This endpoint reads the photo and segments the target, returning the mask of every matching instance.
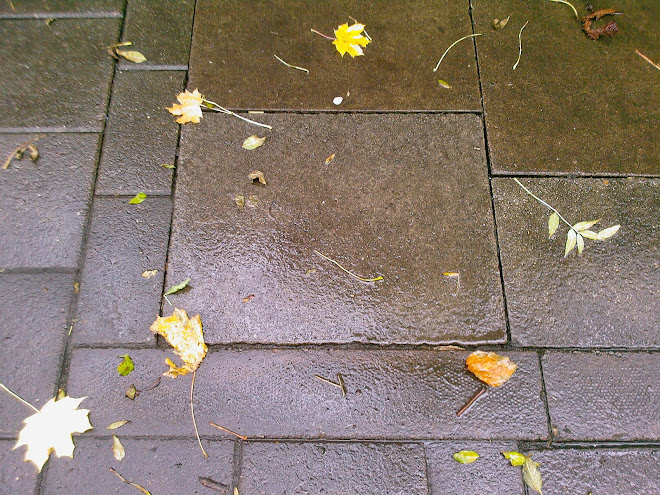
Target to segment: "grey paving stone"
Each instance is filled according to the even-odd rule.
[[[36,493],[37,483],[37,471],[33,464],[24,462],[23,457],[23,452],[19,450],[13,451],[11,450],[15,444],[15,440],[0,440],[0,484],[4,493],[11,494],[15,494],[28,495]]]
[[[657,371],[660,366],[660,354],[633,353],[605,354],[550,352],[543,357],[543,367],[550,415],[557,440],[660,440],[660,389],[657,378]]]
[[[129,205],[127,199],[111,198],[96,198],[92,218],[76,319],[73,332],[75,342],[79,344],[155,343],[155,339],[149,328],[159,313],[171,215],[171,202],[169,198],[147,198],[141,205]],[[145,271],[157,269],[157,274],[151,278],[146,278],[141,275]]]
[[[195,8],[195,0],[179,0],[172,2],[164,2],[157,0],[131,0],[128,4],[124,28],[123,39],[133,41],[133,47],[144,55],[148,60],[137,65],[127,61],[120,62],[121,66],[127,69],[157,65],[176,65],[187,66],[192,34],[193,15]]]
[[[44,136],[35,143],[39,152],[39,159],[33,163],[26,157],[22,160],[13,160],[8,170],[2,170],[2,180],[0,184],[0,230],[3,234],[0,238],[0,268],[77,267],[85,220],[91,203],[94,176],[100,136],[96,134],[53,134]],[[0,156],[7,157],[22,143],[38,135],[11,134],[0,136]]]
[[[632,449],[612,450],[603,449],[587,450],[565,449],[539,452],[533,453],[533,458],[542,465],[540,467],[543,478],[543,495],[564,495],[568,493],[580,494],[619,495],[624,493],[645,494],[660,493],[660,449]]]
[[[428,494],[423,444],[311,443],[249,443],[244,445],[241,481],[239,485],[239,493],[271,495],[342,493],[364,493],[384,495]]]
[[[174,164],[178,137],[178,125],[172,115],[167,112],[165,107],[176,101],[175,96],[182,90],[185,73],[164,71],[162,72],[127,71],[118,73],[114,83],[113,95],[100,165],[96,194],[135,194],[140,191],[149,194],[170,194],[173,171],[162,166],[164,164]]]
[[[0,37],[4,40],[3,53],[3,76],[0,82],[0,128],[51,127],[73,130],[81,129],[101,131],[105,120],[107,100],[113,72],[114,60],[104,51],[97,48],[116,43],[121,19],[59,19],[48,26],[43,20],[3,20],[0,24]]]
[[[240,2],[199,0],[196,9],[193,46],[190,62],[190,90],[196,88],[213,100],[228,108],[309,109],[343,110],[349,109],[424,110],[435,109],[458,110],[481,110],[474,45],[471,41],[460,43],[448,54],[438,72],[432,72],[445,49],[455,40],[472,32],[468,0],[441,3],[416,0],[401,2],[344,0],[331,2],[315,2],[280,0],[266,3],[254,0]],[[349,15],[364,23],[373,41],[364,49],[365,55],[352,59],[348,53],[342,58],[332,42],[311,32],[312,28],[331,36],[340,24],[351,23]],[[309,74],[281,65],[274,54],[289,63],[309,69]],[[332,104],[333,98],[349,93],[340,108]],[[450,91],[439,86],[438,79],[446,80],[454,87]]]
[[[657,212],[660,206],[659,181],[651,179],[521,179],[522,183],[538,196],[556,208],[570,222],[602,219],[593,229],[599,230],[619,223],[622,227],[615,236],[603,242],[585,240],[585,251],[579,256],[575,252],[563,257],[568,228],[562,224],[552,239],[548,239],[548,210],[525,193],[511,178],[493,179],[493,185],[499,240],[512,341],[520,345],[560,347],[618,347],[635,348],[660,346],[660,306],[648,303],[660,298],[660,247],[657,242],[660,230],[657,220]]]
[[[0,277],[0,303],[2,318],[0,357],[2,364],[2,383],[15,393],[39,409],[55,395],[68,327],[69,310],[74,290],[74,279],[72,274],[14,274],[2,273]],[[0,401],[0,435],[16,437],[23,426],[23,420],[34,413],[31,409],[11,398],[3,392]]]
[[[504,387],[492,390],[459,419],[455,414],[479,388],[479,383],[465,368],[466,352],[430,351],[408,351],[282,350],[278,351],[221,351],[208,354],[198,371],[195,384],[195,412],[200,434],[227,435],[208,425],[212,421],[251,438],[421,439],[450,438],[494,439],[503,438],[539,439],[547,436],[546,411],[540,397],[541,381],[536,353],[507,353],[520,367]],[[87,395],[93,424],[106,424],[123,417],[134,422],[121,428],[128,435],[190,435],[192,430],[188,405],[190,377],[162,378],[158,387],[143,393],[133,401],[123,396],[132,383],[140,390],[151,388],[166,368],[165,359],[174,355],[168,350],[77,349],[73,353],[68,390],[71,395]],[[118,355],[129,352],[136,370],[126,378],[116,374]],[[316,379],[315,374],[335,381],[337,372],[343,374],[348,396],[343,398],[340,389]],[[97,429],[91,435],[109,435],[110,431]]]
[[[304,342],[378,342],[382,343],[499,342],[505,340],[503,307],[480,119],[473,115],[366,115],[362,114],[268,115],[261,118],[274,126],[274,131],[265,133],[225,115],[207,115],[199,126],[184,128],[180,156],[173,237],[167,280],[168,286],[190,277],[192,287],[173,296],[172,303],[204,315],[207,340],[212,343],[251,342],[299,343]],[[316,250],[336,260],[348,269],[367,278],[382,275],[385,280],[370,284],[361,283],[317,254]],[[264,147],[249,151],[240,148],[244,139],[255,132],[268,137]],[[238,209],[233,199],[238,194],[258,195],[258,207]],[[265,173],[268,186],[252,185],[247,175],[257,168]],[[443,272],[461,272],[460,288],[455,279],[441,276]],[[323,162],[333,153],[337,156],[328,166]],[[251,294],[256,297],[245,304],[242,299]]]
[[[653,58],[653,51],[660,41],[660,32],[652,27],[660,14],[660,4],[655,0],[622,0],[613,5],[606,2],[593,2],[595,9],[614,7],[624,13],[615,17],[620,31],[615,37],[591,41],[582,30],[569,6],[548,2],[522,2],[515,0],[474,0],[472,4],[476,31],[485,35],[476,39],[485,109],[492,169],[496,173],[530,173],[553,174],[562,173],[642,175],[660,175],[660,142],[657,138],[657,123],[660,119],[660,94],[657,90],[657,70],[633,52],[637,49]],[[518,32],[529,21],[522,35],[523,52],[519,66],[512,71],[518,52]],[[504,29],[493,30],[493,18],[505,18],[510,14],[512,18]],[[581,16],[588,14],[582,2],[575,3]]]
[[[60,14],[62,13],[86,15],[103,15],[122,16],[125,0],[16,0],[0,2],[0,16],[7,17],[11,17],[15,15],[34,14]]]
[[[495,495],[524,495],[523,482],[520,468],[513,469],[502,455],[502,451],[518,451],[516,444],[510,442],[500,443],[465,441],[457,442],[440,442],[427,445],[427,451],[431,493],[439,495],[443,494],[462,495],[484,494]],[[478,460],[469,464],[462,465],[452,458],[453,454],[463,450],[469,450],[477,452],[480,456]]]
[[[125,457],[121,462],[113,459],[111,438],[96,439],[77,436],[74,458],[51,459],[45,482],[44,495],[88,495],[92,485],[98,493],[109,493],[127,495],[138,493],[136,488],[122,482],[109,468],[114,469],[124,477],[154,494],[177,493],[207,495],[214,492],[200,484],[198,477],[205,477],[227,485],[231,484],[233,457],[233,446],[232,442],[202,441],[209,457],[204,457],[194,437],[189,439],[136,439],[122,437],[122,429],[112,431],[120,438],[125,450]],[[94,427],[105,429],[106,425],[99,424]]]

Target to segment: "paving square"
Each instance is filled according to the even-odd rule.
[[[467,0],[440,3],[417,0],[398,2],[379,1],[368,3],[351,0],[316,2],[281,0],[266,3],[253,0],[241,2],[198,0],[195,18],[194,40],[190,63],[190,89],[198,88],[202,94],[228,108],[257,109],[316,109],[335,110],[358,109],[389,110],[481,110],[474,44],[468,41],[456,47],[443,62],[441,72],[432,72],[443,52],[452,42],[472,31]],[[367,55],[353,59],[347,54],[342,58],[331,41],[311,32],[313,28],[330,36],[340,24],[351,23],[349,15],[366,25],[366,30],[373,40],[364,50]],[[285,66],[275,59],[274,54],[289,63],[308,69],[309,74]],[[448,79],[454,90],[443,89],[437,79]],[[333,104],[333,99],[339,96],[346,97],[340,107]]]
[[[0,16],[12,17],[17,16],[22,16],[28,14],[41,14],[54,15],[66,13],[70,14],[73,13],[84,15],[98,15],[115,16],[120,17],[126,0],[17,0],[0,2]]]
[[[190,288],[171,297],[172,304],[203,314],[207,341],[213,343],[246,342],[273,343],[331,342],[376,342],[383,343],[502,342],[505,337],[502,299],[480,119],[471,115],[266,115],[261,119],[275,126],[263,147],[250,151],[240,149],[244,138],[256,131],[222,115],[208,115],[200,126],[183,130],[167,286],[191,277]],[[363,277],[383,276],[385,280],[370,284],[362,283],[321,257],[315,249]],[[258,169],[265,174],[267,186],[253,185],[247,175]],[[257,207],[237,208],[234,197],[241,194]],[[442,277],[442,272],[460,272],[460,278]],[[326,166],[324,161],[333,153],[336,158]]]
[[[37,485],[37,473],[32,464],[24,462],[22,451],[12,449],[15,444],[15,440],[0,440],[0,485],[5,493],[10,494],[24,494],[29,495],[35,492]]]

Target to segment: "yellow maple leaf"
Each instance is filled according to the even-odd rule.
[[[372,41],[361,34],[363,33],[365,25],[359,23],[355,23],[349,27],[347,23],[339,26],[334,32],[336,38],[333,42],[339,52],[343,57],[345,53],[349,53],[352,57],[364,55],[362,48]]]
[[[196,88],[192,93],[187,90],[177,95],[177,99],[180,104],[174,104],[166,109],[172,114],[181,116],[175,121],[180,124],[184,124],[190,122],[195,123],[199,123],[202,116],[201,106],[204,100],[203,97]]]
[[[92,429],[88,416],[89,410],[85,409],[77,410],[77,408],[86,397],[76,398],[65,396],[59,400],[51,399],[44,405],[40,411],[30,416],[24,420],[25,426],[19,433],[19,437],[14,449],[24,445],[28,447],[25,456],[25,461],[32,461],[40,472],[51,451],[54,451],[58,457],[72,457],[75,446],[71,438],[72,433],[82,433]]]
[[[503,384],[511,378],[517,367],[508,357],[501,356],[493,352],[476,351],[469,355],[466,361],[468,368],[477,378],[491,386],[496,387]]]
[[[171,369],[163,374],[174,378],[180,375],[184,375],[194,371],[198,368],[205,356],[208,349],[204,341],[201,319],[199,314],[190,319],[185,310],[175,308],[173,314],[168,317],[158,317],[151,327],[151,331],[164,337],[174,348],[176,353],[184,362],[183,366],[179,367],[168,358],[166,361]]]

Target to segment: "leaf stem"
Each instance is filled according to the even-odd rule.
[[[660,65],[654,62],[649,58],[643,54],[638,50],[635,50],[634,54],[635,53],[643,59],[652,65],[657,69],[660,70]]]
[[[477,33],[475,34],[471,34],[463,37],[457,40],[448,47],[441,57],[436,66],[433,70],[433,72],[437,72],[438,69],[442,61],[447,54],[451,49],[454,46],[460,42],[466,39],[482,35],[481,33]]]
[[[309,70],[305,68],[293,65],[286,62],[276,55],[274,53],[274,56],[277,60],[283,64],[288,67],[309,73]]]
[[[209,100],[203,99],[203,101],[209,104],[213,105],[218,108],[205,107],[212,110],[231,115],[252,124],[266,128],[272,130],[272,126],[254,121],[250,119],[246,118],[231,111],[214,102]]]
[[[531,196],[539,202],[545,206],[558,215],[559,218],[573,231],[573,226],[553,207],[535,195],[527,188],[516,178],[513,180]]]
[[[193,398],[194,385],[196,376],[196,370],[193,372],[190,391],[190,407],[192,420],[196,436],[200,447],[204,457],[208,458],[208,455],[205,450],[201,442],[201,441],[196,423],[194,411]]]
[[[4,390],[10,395],[17,400],[31,408],[36,412],[38,413],[40,409],[38,409],[26,401],[6,387],[4,384],[0,383],[0,388]]]
[[[336,40],[336,38],[331,37],[324,34],[314,29],[311,29],[311,31],[327,39],[332,40]]]
[[[379,276],[374,278],[364,278],[353,273],[345,268],[340,264],[336,261],[323,254],[316,250],[314,250],[315,253],[334,264],[338,267],[343,271],[357,279],[364,282],[374,282],[378,281],[383,280],[383,276]]]
[[[529,22],[528,20],[522,27],[519,32],[518,39],[519,37],[519,51],[518,58],[516,62],[513,66],[513,70],[516,70],[517,66],[518,66],[521,59],[522,51],[522,40],[521,36],[523,31]]]
[[[578,13],[576,9],[572,4],[565,0],[549,0],[556,3],[561,3],[570,6],[573,10],[577,19],[579,19],[579,17]]]

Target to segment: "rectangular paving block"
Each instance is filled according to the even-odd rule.
[[[591,450],[563,449],[549,450],[532,453],[533,459],[541,464],[540,468],[543,478],[543,495],[585,494],[602,495],[639,494],[660,494],[660,448],[627,448],[625,449],[595,449]]]
[[[434,495],[450,494],[455,495],[471,495],[478,494],[501,495],[524,495],[522,476],[520,468],[513,468],[500,452],[518,450],[516,444],[511,442],[488,442],[458,441],[432,443],[427,446],[428,465],[430,481],[430,492]],[[462,450],[475,451],[481,456],[474,462],[467,464],[461,464],[453,458],[453,454]]]
[[[197,372],[194,395],[197,425],[202,435],[227,435],[208,425],[213,422],[251,438],[417,439],[467,438],[478,439],[518,438],[537,439],[546,437],[548,429],[545,407],[540,397],[541,380],[536,353],[512,352],[506,354],[520,367],[504,387],[491,390],[459,419],[455,413],[480,389],[480,382],[464,367],[468,352],[418,351],[275,350],[271,351],[210,351]],[[86,402],[94,424],[106,424],[121,418],[134,421],[122,428],[128,435],[192,435],[189,407],[190,376],[173,378],[163,377],[156,388],[149,390],[167,368],[166,357],[177,359],[170,350],[77,349],[73,353],[68,388],[69,395],[89,396]],[[127,377],[120,377],[115,370],[123,353],[129,353],[136,369]],[[336,382],[338,373],[342,374],[348,392],[344,398],[340,389],[318,379],[317,375]],[[145,391],[133,401],[123,396],[131,384]],[[111,433],[97,428],[92,435],[106,435]]]
[[[542,361],[549,408],[555,439],[560,441],[581,440],[614,440],[618,441],[639,440],[660,440],[660,390],[657,374],[660,364],[660,354],[635,353],[603,354],[582,353],[548,352]]]
[[[173,103],[177,94],[182,90],[185,73],[168,71],[148,72],[125,71],[118,73],[113,86],[113,94],[100,164],[96,194],[120,194],[133,195],[139,192],[170,195],[173,171],[162,166],[164,164],[174,165],[178,138],[178,125],[172,115],[165,108]]]
[[[144,69],[155,65],[180,66],[187,67],[191,43],[193,19],[195,4],[195,0],[177,0],[173,2],[164,2],[156,0],[132,0],[128,3],[123,34],[123,39],[133,41],[133,47],[148,59],[138,65],[124,60],[120,61],[120,66],[125,69]]]
[[[1,273],[0,278],[0,305],[2,314],[0,360],[3,369],[1,383],[37,408],[41,408],[46,402],[55,396],[68,328],[69,311],[74,289],[74,278],[72,274],[15,274]],[[33,414],[33,410],[0,391],[0,435],[16,437],[23,426],[23,420]]]
[[[191,277],[190,287],[172,296],[171,303],[203,314],[208,343],[256,342],[263,343],[346,342],[410,343],[501,342],[505,339],[503,307],[481,121],[476,115],[439,115],[289,114],[254,116],[273,125],[273,132],[263,131],[225,115],[210,114],[198,125],[183,129],[167,286]],[[255,132],[268,138],[262,147],[249,151],[241,148],[244,139]],[[382,281],[363,283],[322,257],[321,253],[361,277],[384,277]],[[255,170],[263,171],[267,185],[254,184],[247,176]],[[243,195],[247,204],[239,209],[235,196]],[[443,272],[460,273],[460,278],[443,276]],[[324,163],[334,153],[334,161]]]
[[[654,25],[660,14],[660,3],[655,0],[622,0],[612,4],[605,2],[593,3],[595,9],[613,7],[624,14],[604,18],[595,24],[601,26],[613,19],[620,30],[612,39],[604,36],[595,41],[588,38],[569,6],[550,2],[521,2],[517,0],[473,0],[472,9],[476,32],[485,34],[476,40],[492,170],[496,173],[581,174],[660,175],[660,143],[657,136],[657,123],[660,119],[660,94],[657,90],[657,69],[634,53],[636,49],[657,60],[660,35]],[[518,67],[513,70],[519,51],[518,34],[525,22],[529,22],[522,34],[522,54]],[[493,30],[493,20],[512,16],[504,29]],[[583,2],[573,2],[581,16],[589,15]]]
[[[512,343],[527,346],[569,347],[623,347],[628,348],[659,347],[660,305],[649,303],[660,299],[660,272],[658,268],[660,227],[657,221],[657,213],[660,206],[660,181],[652,179],[520,179],[521,183],[533,193],[554,207],[572,224],[582,221],[601,219],[591,230],[597,231],[619,223],[622,228],[611,238],[604,241],[585,240],[585,248],[581,256],[575,250],[564,259],[568,227],[562,223],[552,238],[548,240],[548,219],[551,212],[531,197],[511,178],[493,179],[493,187],[499,242]]]
[[[13,494],[30,495],[36,493],[37,485],[37,471],[33,464],[24,462],[23,454],[20,450],[11,451],[15,444],[15,440],[0,440],[0,485],[4,493]]]
[[[445,2],[414,0],[404,2],[343,0],[330,2],[317,2],[282,0],[263,2],[256,0],[238,2],[201,0],[197,2],[190,66],[190,90],[197,88],[211,99],[228,108],[257,109],[315,109],[334,110],[357,109],[392,110],[481,110],[474,44],[469,40],[459,44],[448,54],[437,73],[432,71],[446,48],[459,38],[472,33],[468,0]],[[312,28],[334,38],[333,30],[346,23],[352,24],[351,16],[366,25],[366,32],[373,39],[364,49],[364,57],[341,56],[332,41],[313,33]],[[288,63],[308,69],[308,73],[285,66],[274,55]],[[438,78],[447,81],[454,89],[448,90],[439,85]],[[333,99],[340,96],[345,98],[340,106],[333,105]]]
[[[398,443],[394,444],[338,443],[268,443],[250,442],[244,445],[241,476],[238,492],[257,495],[272,495],[317,494],[330,493],[334,494],[355,493],[381,495],[428,494],[424,448],[422,444]]]
[[[231,486],[233,465],[233,446],[232,442],[202,441],[209,458],[204,457],[195,438],[183,439],[166,439],[162,438],[146,439],[125,438],[122,434],[122,429],[112,430],[119,438],[125,450],[125,456],[121,462],[113,458],[111,438],[97,439],[78,436],[74,437],[76,446],[73,459],[51,457],[43,491],[44,495],[86,495],[90,493],[90,485],[99,493],[130,495],[140,492],[134,487],[122,482],[118,476],[111,472],[111,468],[128,480],[139,485],[154,495],[172,493],[207,495],[214,492],[200,483],[199,477],[209,478],[217,483]],[[95,428],[107,428],[105,424],[97,424]]]
[[[155,343],[154,336],[149,328],[159,313],[160,307],[171,216],[171,200],[167,198],[148,198],[140,205],[130,205],[127,199],[113,198],[96,198],[91,223],[76,318],[73,331],[74,342],[78,344]],[[148,278],[141,275],[146,271],[158,270],[156,274]]]
[[[8,17],[19,16],[28,14],[47,15],[69,14],[97,16],[112,16],[121,17],[123,11],[125,0],[16,0],[6,0],[0,3],[0,17]]]
[[[49,134],[34,142],[40,157],[34,162],[30,161],[27,152],[22,160],[13,160],[7,170],[0,170],[2,178],[0,182],[0,230],[3,234],[0,238],[0,268],[33,268],[50,267],[73,268],[78,266],[84,227],[91,200],[100,136],[96,134]],[[0,136],[0,155],[4,159],[23,143],[40,135],[7,134]]]
[[[0,37],[4,40],[3,53],[3,76],[0,82],[0,129],[6,129],[46,127],[72,131],[80,129],[98,131],[103,129],[110,86],[113,74],[114,60],[106,51],[97,49],[117,42],[121,19],[60,19],[48,25],[42,20],[1,20],[0,25]]]

